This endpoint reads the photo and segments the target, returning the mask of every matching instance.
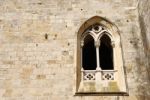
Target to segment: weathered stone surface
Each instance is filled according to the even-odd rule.
[[[145,79],[146,76],[148,79],[146,82],[142,82],[141,85],[142,86],[148,86],[146,88],[147,93],[146,91],[145,94],[145,95],[138,96],[138,99],[145,100],[143,99],[147,100],[150,99],[150,90],[149,92],[150,88],[150,72],[149,74],[150,70],[150,23],[149,25],[150,21],[150,17],[149,16],[150,12],[149,8],[150,10],[150,1],[148,0],[141,0],[139,3],[139,7],[138,5],[139,11],[139,21],[141,28],[141,34],[143,42],[144,48],[144,49],[146,56],[145,63],[142,63],[142,66],[145,68],[143,69],[144,68],[140,69],[143,70],[143,71],[144,72],[142,76],[143,78],[141,79]],[[142,91],[145,88],[143,87]]]
[[[132,9],[130,8],[136,7],[137,1],[135,0],[0,0],[0,100],[150,100],[150,85],[148,73],[150,69],[147,58],[150,58],[150,16],[149,18],[150,12],[150,4],[149,0],[140,0],[139,11],[138,8]],[[125,71],[126,71],[127,82],[129,93],[129,97],[119,96],[121,97],[113,96],[75,96],[76,80],[76,66],[77,38],[77,33],[81,25],[87,20],[94,16],[101,16],[108,19],[116,25],[120,31],[121,41],[122,46]],[[119,89],[115,84],[111,84],[110,89],[115,90]],[[88,87],[93,91],[95,90],[95,87]],[[48,34],[46,39],[45,34]]]

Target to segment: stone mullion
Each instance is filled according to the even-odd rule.
[[[100,65],[100,60],[99,53],[100,41],[99,40],[95,42],[96,52],[96,57],[97,65],[96,70],[101,70]]]

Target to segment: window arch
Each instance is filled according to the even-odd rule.
[[[95,70],[96,68],[96,51],[94,45],[94,40],[92,36],[91,35],[87,35],[84,39],[84,45],[82,49],[82,65],[84,70]]]
[[[92,93],[105,94],[114,94],[118,93],[122,95],[125,95],[127,91],[125,81],[123,63],[122,52],[120,44],[120,35],[119,35],[117,27],[109,21],[101,17],[97,16],[95,16],[85,22],[80,28],[78,32],[77,41],[77,86],[76,90],[77,94],[83,93],[86,94]]]
[[[113,70],[114,69],[113,64],[113,48],[111,44],[111,40],[107,34],[104,34],[100,39],[101,43],[100,41],[99,53],[100,61],[100,66],[102,69],[103,70]]]

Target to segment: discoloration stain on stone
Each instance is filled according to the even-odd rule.
[[[54,64],[58,62],[55,60],[48,60],[47,63],[50,64]]]
[[[2,95],[5,97],[11,97],[12,95],[13,90],[11,89],[6,89],[4,94]]]
[[[37,75],[37,79],[45,79],[46,77],[46,75]]]
[[[23,68],[21,73],[20,76],[23,80],[24,79],[30,78],[31,75],[33,71],[33,68]]]
[[[2,61],[4,65],[5,64],[10,64],[11,65],[15,63],[12,61]]]

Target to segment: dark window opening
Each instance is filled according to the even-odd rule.
[[[82,52],[83,50],[82,55],[82,62],[84,70],[95,70],[96,68],[96,49],[94,45],[94,40],[92,36],[90,35],[86,36],[86,38],[84,40],[84,44],[83,48]]]
[[[100,66],[102,69],[103,70],[113,70],[114,66],[113,68],[113,49],[111,45],[111,41],[109,37],[105,34],[105,36],[104,34],[101,38],[101,44],[99,48],[100,52],[99,51],[100,61]]]

